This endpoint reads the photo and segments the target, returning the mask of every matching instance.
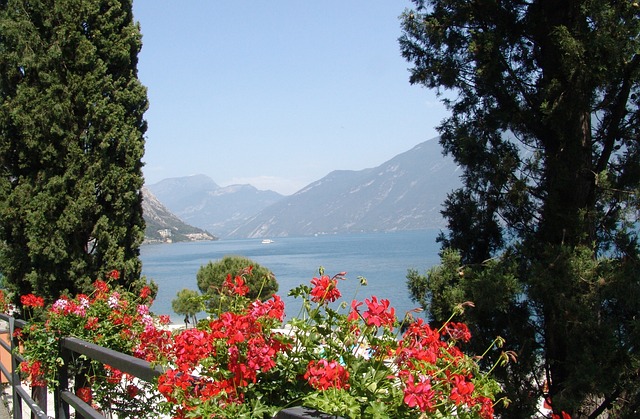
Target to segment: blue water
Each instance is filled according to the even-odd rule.
[[[399,317],[418,306],[410,300],[406,282],[407,271],[411,268],[423,273],[439,262],[438,254],[439,246],[436,242],[437,230],[422,231],[338,235],[291,238],[274,238],[274,243],[262,244],[260,239],[224,240],[212,242],[198,242],[146,245],[141,248],[143,275],[159,284],[159,292],[151,310],[156,314],[169,314],[174,322],[179,322],[183,319],[172,312],[171,303],[179,290],[186,288],[197,290],[196,275],[199,268],[211,261],[219,260],[226,255],[243,255],[268,268],[274,273],[279,284],[278,294],[285,300],[287,318],[299,314],[300,301],[287,296],[289,290],[303,283],[307,284],[318,272],[318,267],[323,266],[326,274],[333,275],[343,271],[347,271],[347,279],[338,284],[344,300],[348,303],[353,299],[363,300],[373,295],[390,300]],[[358,276],[364,276],[369,283],[365,288],[359,285]]]

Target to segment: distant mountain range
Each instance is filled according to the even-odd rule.
[[[145,243],[165,243],[185,241],[216,240],[217,237],[203,230],[185,223],[167,209],[148,189],[143,187],[142,190],[143,200],[142,204],[144,217],[146,225],[145,232]]]
[[[219,186],[211,179],[203,175],[167,179],[147,187],[170,212],[183,221],[221,237],[234,238],[256,238],[363,232],[412,230],[445,227],[440,211],[447,193],[461,185],[458,168],[451,158],[443,156],[437,138],[422,143],[407,152],[398,155],[377,167],[358,171],[343,170],[335,171],[290,196],[284,196],[272,191],[260,191],[250,185]]]
[[[220,187],[210,178],[204,175],[195,175],[193,176],[166,179],[148,186],[149,190],[173,213],[186,223],[196,226],[211,232],[220,237],[228,237],[232,231],[238,228],[263,209],[281,200],[284,196],[272,191],[261,191],[250,185],[235,185],[224,187]]]

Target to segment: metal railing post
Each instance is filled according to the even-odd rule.
[[[63,346],[61,341],[59,342],[60,348],[60,354],[62,361],[58,367],[58,373],[59,385],[54,390],[55,419],[70,419],[70,411],[69,404],[62,397],[62,393],[68,390],[69,382],[68,366],[71,361],[71,352]]]
[[[16,387],[22,384],[19,375],[19,368],[18,361],[15,355],[16,345],[14,336],[15,328],[15,318],[11,315],[8,320],[9,322],[9,326],[11,346],[11,377],[13,412],[13,419],[22,419],[22,400],[17,391],[16,392]]]

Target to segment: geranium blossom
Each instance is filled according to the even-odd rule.
[[[435,391],[433,391],[429,377],[420,373],[417,380],[411,373],[406,372],[401,375],[403,377],[405,386],[404,391],[404,403],[411,407],[417,407],[421,412],[433,411],[435,403],[434,402]]]
[[[418,417],[422,414],[449,416],[455,412],[483,419],[493,417],[493,400],[489,397],[495,387],[489,379],[476,373],[475,361],[462,353],[456,342],[471,338],[464,324],[447,322],[439,332],[421,319],[412,320],[401,337],[393,330],[396,323],[395,311],[387,300],[373,296],[362,301],[354,300],[345,314],[327,304],[341,297],[336,283],[345,273],[330,277],[322,273],[311,281],[312,288],[301,286],[292,294],[304,298],[302,316],[283,326],[284,303],[277,294],[265,301],[246,299],[243,275],[227,278],[223,292],[231,300],[228,311],[213,313],[195,327],[172,332],[163,326],[169,322],[168,316],[157,318],[150,311],[150,289],[135,294],[96,280],[92,294],[58,299],[46,313],[46,321],[25,327],[27,363],[20,366],[34,385],[44,383],[49,376],[55,378],[57,353],[57,343],[41,352],[39,345],[49,341],[48,336],[74,335],[98,344],[110,345],[163,368],[155,388],[142,388],[140,382],[108,365],[95,366],[97,375],[88,378],[91,385],[77,393],[92,404],[108,410],[107,404],[117,400],[126,401],[117,409],[134,409],[128,417],[140,417],[138,399],[154,393],[164,402],[146,405],[144,413],[153,418],[158,405],[176,419],[191,417],[273,417],[281,407],[301,404],[326,410],[331,414],[347,417],[364,417],[374,407],[380,417]]]
[[[132,384],[131,384],[126,387],[126,391],[129,398],[134,398],[138,395],[139,391],[139,388],[136,386]]]
[[[151,294],[152,292],[150,287],[149,286],[145,286],[141,289],[140,293],[140,297],[142,300],[146,300]]]
[[[94,288],[96,291],[96,299],[101,299],[104,294],[108,293],[109,289],[109,285],[104,281],[100,280],[96,280],[93,284]]]
[[[445,325],[444,329],[446,332],[452,339],[467,342],[471,339],[471,334],[466,324],[462,323],[450,322]]]
[[[84,326],[85,329],[90,330],[94,330],[98,327],[99,319],[96,317],[89,317],[87,320],[86,324]]]
[[[22,305],[26,307],[30,307],[39,308],[44,307],[44,299],[41,297],[36,296],[33,294],[29,294],[21,296],[21,301]]]
[[[333,302],[340,298],[341,294],[337,287],[337,280],[326,275],[321,275],[323,276],[313,278],[311,283],[314,287],[311,292],[311,300],[316,303]]]
[[[112,275],[107,277],[107,282],[100,280],[94,281],[94,291],[88,295],[79,294],[74,297],[61,296],[47,310],[37,302],[37,297],[28,297],[26,302],[34,304],[32,317],[20,338],[24,345],[24,356],[27,361],[21,367],[27,380],[34,386],[48,385],[54,387],[57,382],[57,371],[60,365],[59,341],[62,336],[73,336],[123,353],[134,355],[134,349],[141,341],[144,329],[150,327],[155,330],[153,317],[148,310],[143,308],[141,297],[117,285],[113,287],[108,282],[115,279]],[[87,378],[87,385],[78,390],[78,396],[87,402],[107,411],[114,400],[123,400],[134,394],[130,387],[127,391],[127,386],[132,384],[132,378],[106,365],[91,363]],[[119,417],[140,417],[140,406],[135,403],[118,406]],[[145,399],[158,401],[161,396],[151,388],[152,384],[146,383],[136,384],[136,387],[144,386]],[[91,361],[74,358],[69,361],[71,370],[77,370],[82,362],[86,365]],[[158,408],[151,407],[148,410],[154,418]]]
[[[223,288],[224,287],[228,289],[234,294],[241,296],[245,296],[249,292],[249,288],[246,284],[243,277],[239,275],[234,277],[230,274],[228,274],[226,279],[223,284]]]
[[[281,321],[284,319],[285,307],[284,303],[281,298],[277,295],[273,295],[271,299],[264,301],[256,300],[251,303],[249,307],[250,315],[254,318],[267,317],[275,319]]]
[[[307,366],[307,370],[304,377],[312,387],[318,390],[326,390],[330,388],[341,389],[349,389],[349,374],[347,370],[335,360],[329,361],[325,359],[321,359],[317,361],[311,360]]]
[[[359,309],[363,304],[363,303],[356,300],[353,300],[351,304],[351,309],[347,318],[347,320],[351,322],[355,322],[359,320],[361,316]]]
[[[41,362],[36,360],[36,361],[27,362],[27,361],[21,363],[20,366],[21,371],[26,375],[32,386],[39,387],[43,387],[47,385],[47,380],[44,378],[45,374],[45,370],[44,370]]]
[[[82,400],[86,403],[90,404],[92,402],[93,396],[92,391],[90,387],[81,387],[76,390],[76,395]]]
[[[455,374],[451,379],[453,386],[451,391],[450,398],[457,406],[463,403],[468,403],[472,398],[474,387],[473,383],[467,380],[465,376],[459,374]]]
[[[54,303],[51,308],[52,311],[59,314],[64,314],[68,313],[67,307],[69,306],[69,301],[66,297],[62,297],[57,300]]]
[[[120,294],[117,292],[112,292],[110,296],[109,295],[108,303],[109,307],[113,309],[118,308],[120,305]]]
[[[391,309],[389,300],[385,299],[381,299],[379,303],[376,296],[372,296],[370,300],[365,298],[365,302],[367,306],[367,310],[362,315],[366,323],[371,326],[375,326],[379,327],[383,326],[392,328],[396,321],[395,313],[395,309],[391,307]]]

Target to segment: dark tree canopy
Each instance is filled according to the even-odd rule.
[[[416,10],[407,10],[402,17],[403,35],[400,40],[402,55],[412,63],[410,82],[439,90],[452,115],[439,126],[443,148],[463,167],[463,187],[448,196],[443,211],[449,230],[440,237],[444,248],[456,248],[464,275],[444,275],[442,271],[432,272],[430,278],[410,277],[413,295],[426,305],[432,300],[437,308],[455,294],[470,298],[487,289],[495,289],[493,295],[481,295],[486,306],[468,312],[477,333],[500,333],[529,358],[512,367],[504,379],[519,384],[510,389],[512,399],[521,400],[512,407],[513,418],[532,413],[525,400],[532,390],[541,397],[545,380],[554,409],[587,416],[609,408],[633,416],[640,404],[637,387],[640,335],[640,261],[638,253],[638,189],[640,182],[640,6],[630,1],[507,0],[416,1]],[[452,263],[452,255],[448,253],[444,266]],[[493,283],[511,284],[497,290]]]
[[[140,29],[133,21],[131,0],[2,0],[0,4],[0,268],[10,285],[20,294],[35,292],[52,300],[66,290],[73,294],[86,289],[88,284],[113,269],[119,270],[125,285],[140,279],[139,246],[143,239],[144,224],[141,205],[142,163],[146,125],[143,115],[148,106],[146,91],[137,78],[137,56],[141,47]]]

